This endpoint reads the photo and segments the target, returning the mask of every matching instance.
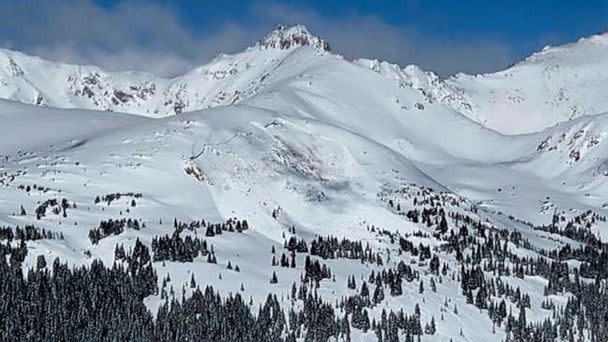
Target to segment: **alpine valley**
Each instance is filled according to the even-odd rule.
[[[173,79],[137,72],[107,72],[98,67],[62,64],[8,50],[0,50],[0,223],[0,339],[8,341],[536,341],[608,341],[608,213],[608,34],[598,34],[560,47],[548,47],[505,70],[487,75],[459,74],[445,79],[412,65],[404,67],[376,60],[347,60],[331,49],[331,44],[301,26],[279,27],[241,53],[219,56],[207,64]]]

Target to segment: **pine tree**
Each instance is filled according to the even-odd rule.
[[[276,274],[273,270],[272,278],[271,276],[270,283],[272,284],[274,284],[278,283],[278,279]]]
[[[381,283],[377,283],[374,291],[373,300],[374,303],[377,304],[381,303],[384,298],[384,292],[383,287]]]

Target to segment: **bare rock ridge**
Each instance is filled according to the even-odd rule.
[[[272,48],[277,49],[289,49],[294,47],[309,46],[320,51],[326,52],[330,52],[332,51],[328,42],[310,33],[306,26],[302,25],[297,25],[289,27],[282,25],[278,25],[275,29],[268,34],[264,39],[255,44],[257,48],[264,49]]]

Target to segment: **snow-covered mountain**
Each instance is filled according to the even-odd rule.
[[[79,108],[123,112],[154,117],[159,117],[235,103],[257,94],[267,83],[267,77],[287,59],[294,47],[309,46],[320,55],[332,53],[328,42],[309,33],[306,27],[299,25],[291,27],[279,26],[265,37],[241,53],[233,55],[220,55],[211,62],[184,75],[169,79],[141,72],[107,72],[97,67],[56,63],[5,49],[0,50],[0,98],[31,104],[62,108]],[[402,69],[396,65],[375,60],[357,60],[353,62],[399,82],[400,86],[420,90],[430,102],[439,102],[494,130],[507,134],[536,132],[562,122],[583,116],[599,114],[608,111],[608,100],[603,91],[608,83],[608,74],[604,72],[608,50],[608,35],[602,33],[560,47],[546,47],[541,51],[503,71],[482,75],[459,74],[444,80],[432,72],[425,72],[413,64]]]
[[[105,303],[86,299],[78,304],[102,315],[86,322],[112,336],[118,327],[121,339],[223,340],[396,341],[578,340],[599,342],[608,335],[606,324],[606,243],[608,198],[607,115],[602,113],[602,72],[581,71],[600,67],[603,35],[563,47],[547,49],[506,71],[476,77],[460,75],[444,80],[413,65],[404,68],[373,60],[347,61],[302,26],[280,27],[240,54],[223,55],[181,77],[166,79],[143,73],[108,73],[98,68],[54,63],[3,50],[1,98],[0,116],[0,251],[7,261],[0,264],[1,278],[27,282],[7,269],[39,269],[26,280],[37,301],[49,298],[34,291],[65,277],[45,278],[44,271],[59,272],[52,260],[93,267],[95,259],[127,269],[126,286],[108,285],[103,297],[120,298],[115,307],[96,310]],[[23,323],[28,305],[0,306],[0,316],[9,316],[2,332],[17,340],[57,337],[56,324],[44,336],[33,320]],[[200,291],[211,285],[228,304],[236,294],[244,299],[229,312],[208,318]],[[229,328],[249,310],[257,317],[251,329]],[[550,103],[554,89],[567,86],[568,99],[559,105]],[[22,303],[24,296],[0,280],[10,303]],[[560,65],[545,82],[533,75],[550,64]],[[92,338],[82,326],[61,323],[80,338]],[[570,115],[566,108],[574,103],[589,110]],[[111,316],[115,310],[129,310],[129,321]],[[508,100],[515,88],[524,94],[522,102]],[[31,225],[29,234],[18,230]]]
[[[76,108],[123,112],[155,117],[167,116],[189,111],[236,103],[257,93],[265,86],[265,78],[287,58],[294,47],[309,46],[320,54],[331,52],[328,43],[309,34],[306,28],[302,26],[287,27],[280,26],[247,50],[237,55],[220,55],[211,62],[184,75],[170,79],[139,72],[107,72],[97,67],[56,63],[5,49],[0,50],[0,98],[38,105],[61,108]]]
[[[608,45],[608,34],[602,33],[586,38],[582,38],[577,42],[556,47],[549,46],[505,70],[490,74],[478,75],[458,74],[442,81],[437,75],[431,72],[425,72],[413,64],[404,68],[389,63],[369,60],[360,60],[356,62],[399,82],[404,86],[419,89],[431,100],[440,102],[489,128],[507,134],[512,134],[536,132],[562,122],[583,116],[600,114],[608,111],[608,98],[604,91],[608,81],[607,65]]]

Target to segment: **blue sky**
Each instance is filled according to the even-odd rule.
[[[335,51],[350,59],[361,57],[382,59],[402,65],[417,64],[446,76],[458,72],[478,73],[498,70],[529,55],[545,46],[566,43],[608,28],[608,2],[592,0],[582,1],[446,1],[442,0],[378,1],[270,1],[266,0],[240,1],[151,0],[147,1],[91,0],[25,0],[21,1],[0,1],[0,46],[19,50],[66,62],[97,64],[112,70],[136,69],[168,75],[176,75],[203,63],[221,52],[237,52],[261,38],[277,24],[305,24],[314,33],[328,40]]]

